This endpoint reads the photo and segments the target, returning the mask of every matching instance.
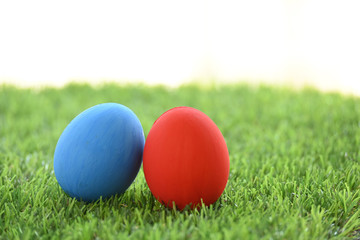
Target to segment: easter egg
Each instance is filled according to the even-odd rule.
[[[157,119],[153,125],[148,135],[145,145],[143,159],[143,168],[146,180],[150,190],[156,199],[166,206],[172,208],[174,203],[178,209],[182,209],[188,205],[192,208],[200,206],[203,202],[207,206],[213,203],[221,196],[227,183],[229,174],[229,155],[226,143],[222,134],[216,125],[207,115],[196,109],[188,107],[176,107],[166,112]]]
[[[84,111],[77,116],[70,122],[61,135],[56,146],[54,157],[54,170],[56,178],[61,187],[67,194],[80,200],[89,202],[97,200],[101,197],[106,198],[116,194],[121,194],[129,187],[135,178],[138,172],[142,162],[142,157],[145,139],[142,127],[140,122],[136,115],[128,108],[120,104],[112,103],[104,103],[92,107]]]

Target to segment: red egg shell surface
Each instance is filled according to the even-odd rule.
[[[146,140],[143,157],[143,167],[146,180],[149,187],[153,195],[163,204],[171,208],[174,202],[178,209],[182,209],[187,205],[191,204],[192,208],[199,206],[202,201],[207,206],[215,202],[221,195],[227,183],[229,172],[229,155],[225,140],[217,126],[207,115],[196,109],[188,107],[176,107],[166,112],[157,119],[151,129]]]

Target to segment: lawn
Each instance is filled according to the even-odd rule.
[[[84,85],[70,84],[63,88],[21,89],[10,86],[0,86],[0,239],[119,239],[128,237],[134,239],[290,239],[360,238],[360,98],[333,93],[321,93],[312,89],[295,90],[281,87],[236,85],[200,87],[191,85],[173,89],[140,85],[124,85],[107,84],[95,87]],[[203,111],[216,123],[226,139],[230,155],[230,174],[227,186],[221,197],[214,205],[196,210],[179,211],[165,208],[154,199],[146,183],[142,168],[134,182],[124,194],[89,204],[72,199],[65,194],[57,183],[53,170],[53,154],[59,136],[69,122],[79,113],[89,107],[103,102],[116,102],[127,106],[134,111],[142,123],[146,136],[154,121],[165,111],[176,106],[191,106]]]

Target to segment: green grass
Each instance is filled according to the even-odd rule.
[[[71,84],[62,89],[20,89],[9,86],[0,86],[0,239],[33,239],[37,238],[74,239],[118,239],[128,237],[132,239],[223,239],[293,239],[360,238],[360,98],[333,93],[327,95],[311,89],[297,90],[264,86],[256,87],[241,85],[215,86],[207,88],[184,86],[177,89],[169,89],[162,87],[104,85],[96,87]],[[153,198],[146,184],[142,169],[129,189],[122,195],[88,204],[71,199],[61,189],[56,181],[53,170],[53,153],[59,136],[68,123],[79,113],[89,107],[104,102],[116,102],[128,106],[136,113],[143,125],[146,136],[154,122],[163,112],[173,107],[183,105],[195,107],[202,111],[215,121],[225,137],[230,154],[230,174],[227,186],[222,196],[214,205],[196,210],[179,211],[166,209]]]

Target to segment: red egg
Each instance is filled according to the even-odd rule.
[[[167,111],[156,120],[151,129],[146,140],[143,156],[143,167],[146,180],[149,187],[154,197],[166,206],[171,208],[174,202],[178,209],[183,209],[187,204],[193,208],[201,205],[202,201],[207,206],[213,203],[221,196],[227,183],[229,172],[229,155],[225,140],[217,126],[207,115],[196,109],[188,107],[177,107]]]

